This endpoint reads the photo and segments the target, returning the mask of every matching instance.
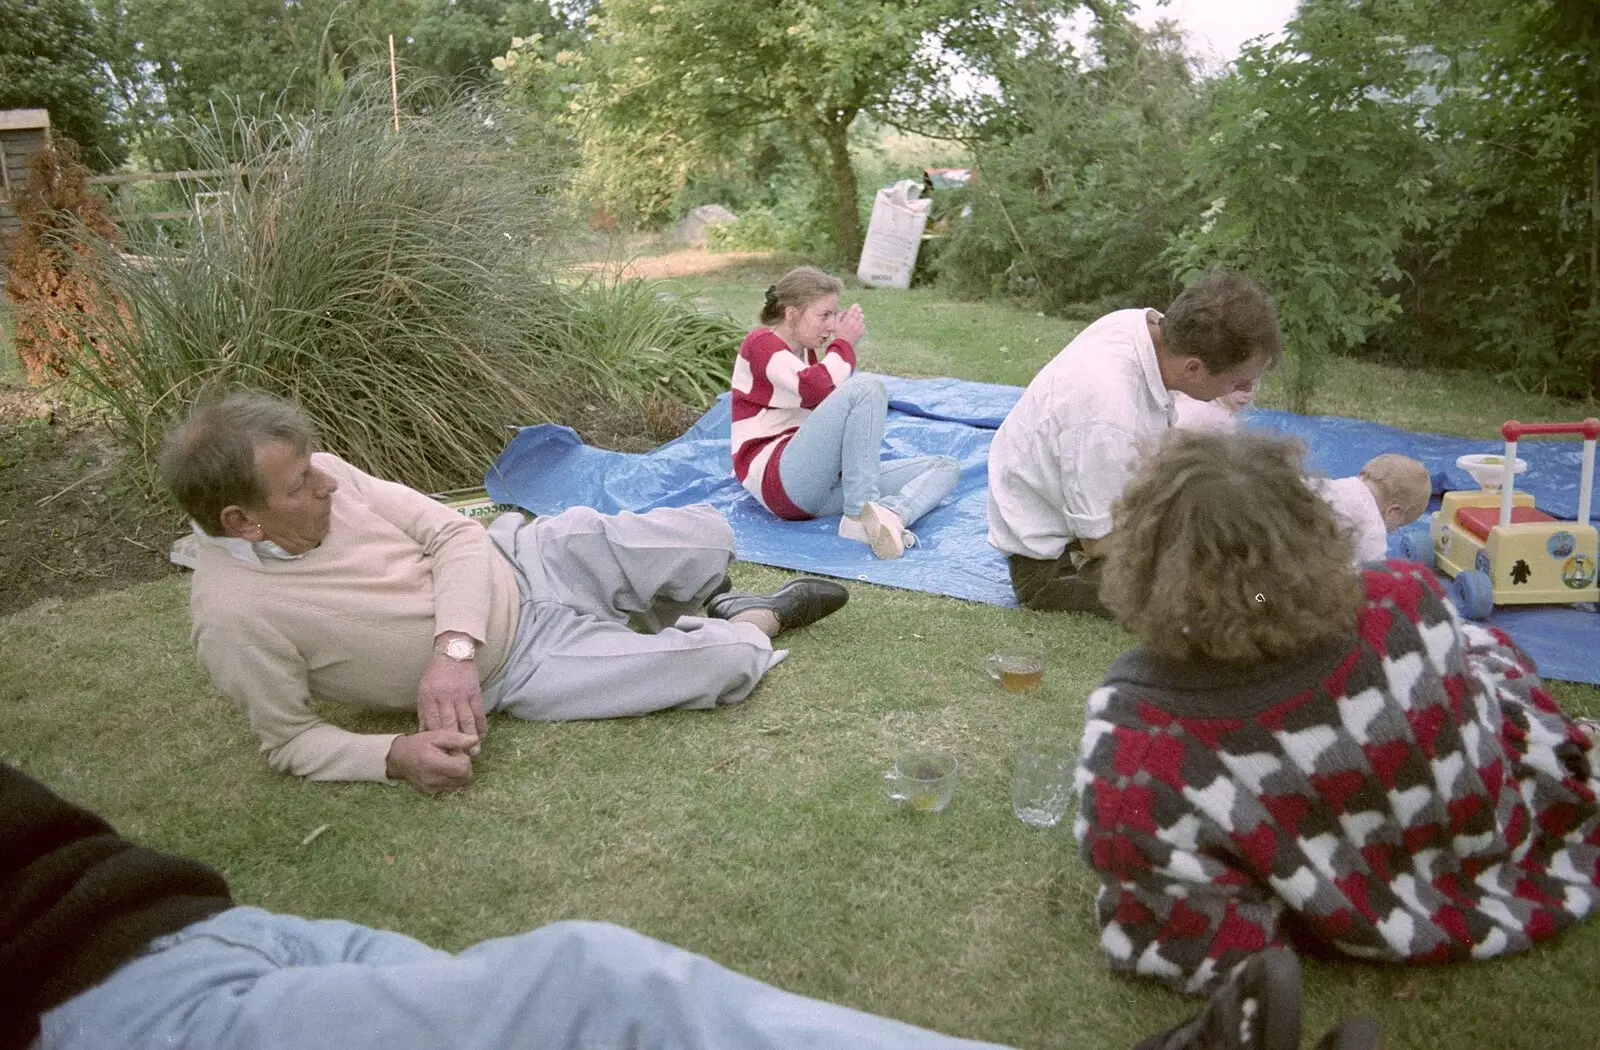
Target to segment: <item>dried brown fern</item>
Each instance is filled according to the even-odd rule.
[[[79,162],[77,145],[58,135],[30,160],[27,186],[11,203],[22,225],[11,240],[5,293],[12,303],[15,323],[14,348],[31,384],[37,386],[67,376],[69,362],[79,355],[105,353],[103,343],[95,335],[108,301],[97,278],[92,241],[96,237],[115,243],[118,233],[104,199],[89,186],[90,170]]]

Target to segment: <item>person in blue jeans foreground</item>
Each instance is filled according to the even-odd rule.
[[[856,347],[866,332],[859,303],[840,311],[841,281],[814,267],[802,266],[790,271],[767,291],[758,326],[740,346],[732,377],[731,444],[734,473],[744,487],[773,514],[791,521],[841,514],[839,536],[868,544],[876,558],[895,559],[916,542],[909,526],[940,503],[959,481],[960,467],[952,457],[934,455],[879,461],[888,403],[881,379],[857,373]]]
[[[108,823],[7,764],[0,763],[0,1050],[335,1048],[339,1050],[495,1050],[634,1047],[797,1048],[979,1048],[988,1046],[779,990],[695,955],[623,928],[599,922],[558,922],[524,934],[485,941],[453,956],[405,936],[335,920],[312,920],[235,905],[223,876],[203,864],[140,846],[118,836]],[[1140,1044],[1139,1050],[1202,1050],[1209,1047],[1296,1050],[1299,1044],[1299,970],[1291,952],[1258,956],[1213,996],[1203,1014]]]

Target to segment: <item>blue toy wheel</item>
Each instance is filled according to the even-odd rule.
[[[1450,589],[1451,600],[1463,616],[1472,620],[1485,620],[1493,611],[1493,589],[1491,580],[1486,573],[1474,569],[1463,571],[1456,576]]]
[[[1434,563],[1433,548],[1429,531],[1413,530],[1402,533],[1399,538],[1399,554],[1404,560],[1423,564],[1431,567]]]

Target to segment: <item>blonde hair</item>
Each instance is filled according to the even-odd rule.
[[[760,323],[771,326],[783,321],[787,306],[802,310],[811,303],[826,296],[840,294],[844,288],[841,281],[814,266],[806,265],[792,269],[766,290],[764,303],[759,315]]]
[[[1378,489],[1380,511],[1392,504],[1400,505],[1406,521],[1413,521],[1424,513],[1432,496],[1432,478],[1425,465],[1415,459],[1400,454],[1386,453],[1373,458],[1364,465],[1359,476],[1373,483]]]
[[[1365,592],[1353,565],[1353,541],[1327,504],[1302,479],[1302,444],[1253,431],[1227,434],[1172,430],[1136,472],[1114,508],[1100,597],[1118,621],[1155,654],[1177,662],[1203,660],[1240,664],[1261,663],[1352,636]]]

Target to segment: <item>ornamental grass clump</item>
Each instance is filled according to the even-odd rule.
[[[707,313],[670,294],[661,293],[649,282],[593,278],[567,290],[565,304],[568,344],[596,365],[600,396],[613,403],[628,405],[648,390],[695,408],[706,407],[728,388],[734,355],[746,329],[724,314]]]
[[[557,199],[567,171],[559,153],[512,141],[503,117],[471,106],[435,104],[394,131],[387,104],[354,88],[323,112],[303,119],[250,120],[196,130],[190,144],[203,166],[238,170],[215,211],[181,250],[161,249],[140,260],[105,252],[106,285],[128,307],[125,321],[106,334],[115,352],[83,363],[72,379],[109,408],[147,464],[165,430],[207,389],[246,384],[298,399],[319,426],[325,446],[372,472],[431,492],[479,480],[504,444],[506,425],[565,420],[598,398],[623,415],[651,396],[702,397],[702,365],[679,358],[715,358],[724,375],[737,343],[703,339],[701,322],[662,322],[651,338],[665,361],[652,372],[591,341],[608,297],[628,298],[605,285],[563,286],[552,263],[566,227]]]

